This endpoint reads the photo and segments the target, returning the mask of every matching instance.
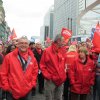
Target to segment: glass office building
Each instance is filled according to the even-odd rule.
[[[78,9],[77,11],[78,7],[78,0],[54,0],[54,34],[57,34],[61,32],[62,27],[66,27],[71,30],[72,30],[74,35],[77,33],[77,29],[76,20],[78,13]]]
[[[53,32],[54,18],[54,6],[52,5],[47,12],[44,17],[44,21],[43,25],[40,30],[40,34],[41,42],[43,43],[46,39],[48,37],[51,39],[53,39]]]
[[[82,17],[81,16],[80,23],[78,30],[80,34],[85,34],[83,33],[88,34],[92,33],[91,32],[91,29],[96,27],[97,22],[100,21],[100,0],[79,0],[79,16],[82,12],[83,9],[85,12],[85,13]],[[88,12],[88,8],[92,8],[89,10]]]
[[[73,35],[82,34],[89,34],[91,32],[91,28],[96,26],[96,24],[99,20],[100,22],[100,0],[54,0],[54,35],[60,33],[62,28],[62,27],[66,27],[70,29],[71,31],[72,29]],[[79,24],[78,22],[79,20]]]

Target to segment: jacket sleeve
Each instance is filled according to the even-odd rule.
[[[48,54],[45,50],[42,55],[42,57],[40,63],[40,68],[45,79],[50,80],[51,78],[50,72],[49,74],[47,67],[49,66],[47,66],[47,62],[49,58]]]
[[[90,85],[94,85],[96,72],[96,64],[95,66],[94,62],[90,65],[92,65],[92,73],[90,83]]]
[[[70,66],[69,73],[70,83],[71,85],[75,84],[75,65],[76,67],[75,62],[73,62]]]
[[[35,89],[36,86],[37,79],[38,71],[38,65],[36,59],[34,57],[34,63],[32,77],[33,75],[32,85]]]
[[[9,73],[8,75],[9,71],[9,56],[7,55],[4,59],[1,69],[0,73],[1,83],[3,90],[8,91],[10,90],[8,76],[9,78]]]

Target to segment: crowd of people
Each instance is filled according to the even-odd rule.
[[[29,41],[26,36],[22,36],[21,38],[17,39],[13,39],[11,43],[6,46],[5,47],[3,43],[0,43],[0,95],[0,100],[5,100],[3,99],[10,100],[32,100],[32,96],[36,95],[36,88],[38,85],[38,91],[40,94],[44,94],[46,100],[100,100],[100,52],[97,52],[93,47],[92,41],[88,39],[88,40],[84,42],[76,43],[72,42],[68,46],[64,38],[61,34],[57,34],[52,43],[44,48],[42,48],[42,44],[38,40],[36,43],[32,42]]]

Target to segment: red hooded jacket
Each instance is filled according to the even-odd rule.
[[[42,72],[44,77],[45,77],[45,79],[53,81],[56,85],[57,86],[61,85],[66,79],[65,64],[65,59],[62,53],[61,52],[57,52],[59,53],[56,52],[61,50],[57,50],[54,45],[53,43],[52,45],[45,50],[42,56],[40,63],[40,68]]]
[[[79,58],[74,61],[74,62],[70,67],[69,75],[70,79],[71,87],[71,92],[73,92],[79,94],[88,94],[90,92],[90,88],[93,84],[94,86],[95,76],[95,66],[93,61],[88,57],[87,60],[86,64],[82,64]]]
[[[74,51],[69,51],[71,52],[67,52],[66,55],[66,60],[67,68],[66,69],[68,70],[70,66],[78,56],[78,53]]]
[[[19,59],[18,58],[18,49],[15,50],[7,55],[5,56],[3,64],[1,70],[0,77],[1,75],[2,88],[6,91],[7,91],[11,92],[14,98],[17,99],[23,97],[34,87],[36,87],[36,81],[38,73],[38,66],[36,60],[33,55],[33,54],[29,49],[28,52],[30,58],[31,58],[26,70],[24,72],[23,70]]]

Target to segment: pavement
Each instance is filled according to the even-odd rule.
[[[45,100],[45,98],[44,94],[40,94],[38,90],[38,84],[35,91],[35,96],[32,96],[33,99],[31,100]],[[33,94],[34,94],[34,93],[33,92]]]
[[[32,100],[45,100],[45,98],[44,94],[40,94],[38,92],[35,96],[34,95]]]
[[[34,95],[32,100],[45,100],[45,98],[44,94],[40,94],[37,92],[35,96]],[[93,100],[92,95],[88,95],[88,96],[87,100]],[[99,100],[97,97],[96,100]]]

